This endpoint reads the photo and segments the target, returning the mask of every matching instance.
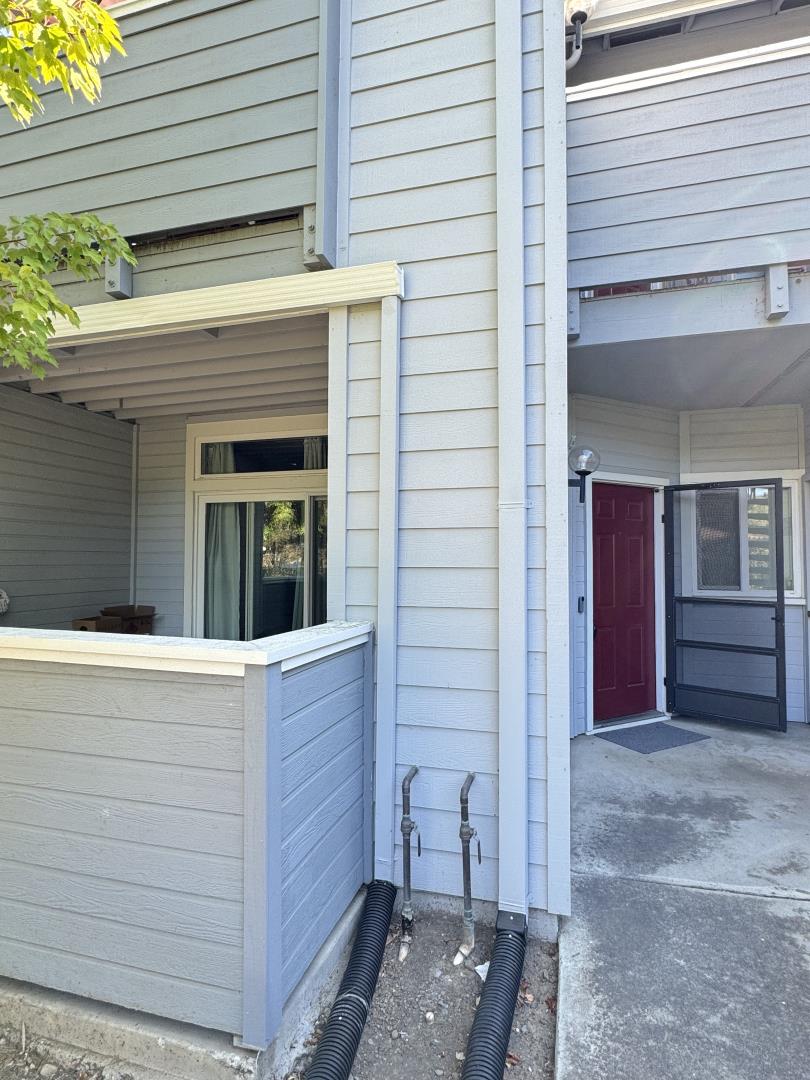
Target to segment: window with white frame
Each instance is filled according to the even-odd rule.
[[[326,619],[327,531],[327,442],[324,418],[300,417],[259,421],[236,421],[189,425],[187,435],[187,570],[194,636],[231,640],[253,640],[321,623]]]
[[[695,493],[694,512],[694,591],[736,595],[765,596],[776,591],[775,547],[776,543],[775,496],[774,487],[753,484],[747,487],[706,489]],[[798,523],[795,519],[798,505],[798,481],[785,481],[783,488],[783,542],[785,595],[798,596],[800,592]]]

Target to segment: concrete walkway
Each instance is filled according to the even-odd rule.
[[[792,724],[787,735],[676,720],[675,725],[710,735],[711,739],[646,756],[588,735],[573,743],[574,913],[561,930],[557,1080],[803,1080],[810,1072],[810,729]]]

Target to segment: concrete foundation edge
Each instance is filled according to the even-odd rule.
[[[246,1080],[282,1080],[302,1050],[318,1016],[336,991],[363,907],[365,891],[361,889],[317,955],[283,1010],[281,1026],[272,1046],[259,1054],[235,1047],[229,1035],[0,977],[0,1032],[18,1043],[23,1037],[29,1045],[41,1044],[45,1056],[68,1066],[80,1057],[102,1069],[112,1078],[128,1073],[135,1080]]]

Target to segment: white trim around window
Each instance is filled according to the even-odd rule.
[[[683,474],[681,484],[700,484],[727,481],[752,481],[782,478],[783,490],[790,492],[791,515],[791,567],[793,575],[793,588],[785,588],[785,602],[790,603],[802,603],[804,598],[803,543],[802,470],[720,474]],[[744,525],[744,507],[740,504],[740,559],[741,589],[698,589],[697,570],[696,502],[690,499],[687,513],[683,514],[681,526],[685,594],[721,599],[769,599],[775,596],[775,591],[747,588],[747,555]]]

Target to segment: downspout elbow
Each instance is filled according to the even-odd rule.
[[[574,68],[581,58],[583,50],[582,20],[578,19],[574,23],[574,37],[572,42],[571,53],[566,59],[566,71],[570,70]]]

